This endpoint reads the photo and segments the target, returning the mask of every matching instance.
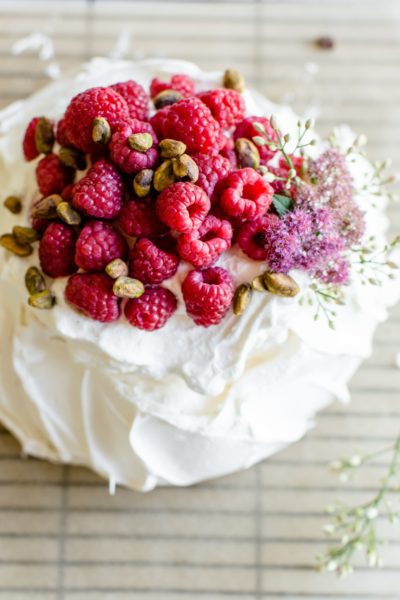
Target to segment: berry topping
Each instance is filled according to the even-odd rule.
[[[132,249],[130,256],[129,267],[129,275],[140,280],[145,284],[158,284],[174,275],[177,270],[179,262],[178,257],[174,254],[166,251],[157,246],[154,242],[146,238],[141,238]]]
[[[179,182],[165,188],[159,195],[156,202],[157,213],[162,221],[172,229],[181,233],[186,233],[199,228],[204,220],[210,208],[210,200],[204,191],[196,185],[186,182]]]
[[[171,107],[167,106],[161,109],[160,109],[151,117],[149,121],[158,138],[158,139],[162,139],[167,136],[164,134],[166,118],[168,114],[170,108]]]
[[[208,215],[199,229],[182,235],[178,239],[178,251],[181,258],[189,262],[196,267],[207,267],[214,263],[221,254],[222,254],[230,247],[232,238],[232,225],[227,221],[221,220],[214,216]]]
[[[104,273],[79,273],[71,276],[68,281],[65,291],[65,298],[76,310],[95,320],[102,322],[109,322],[116,321],[120,315],[120,299],[113,292],[113,280]]]
[[[60,146],[65,147],[71,146],[71,142],[68,137],[66,129],[66,123],[64,118],[63,118],[57,122],[56,127],[56,133],[55,131],[56,140]]]
[[[100,221],[91,221],[84,226],[77,240],[75,254],[75,262],[78,267],[88,271],[98,271],[102,270],[113,260],[117,258],[125,258],[127,251],[127,245],[125,240],[121,234],[117,232],[111,224]]]
[[[68,185],[62,190],[62,191],[60,195],[64,201],[70,202],[72,199],[75,186],[76,185],[72,183]]]
[[[125,316],[131,325],[140,329],[151,331],[157,330],[164,326],[167,321],[175,311],[177,306],[177,300],[174,294],[169,290],[161,287],[155,286],[146,289],[144,293],[138,298],[128,300],[125,306]]]
[[[157,138],[151,126],[147,123],[134,119],[130,119],[117,127],[111,139],[109,146],[111,159],[122,171],[129,174],[136,173],[141,170],[151,168],[156,164],[158,157],[158,152],[155,146],[157,145]]]
[[[243,98],[240,93],[232,89],[215,89],[197,94],[201,101],[208,106],[213,116],[220,125],[222,129],[227,129],[235,125],[240,121],[244,119],[245,113],[245,103]]]
[[[243,221],[248,220],[252,220],[265,214],[272,203],[273,191],[272,187],[265,181],[265,179],[252,168],[245,168],[231,173],[221,182],[220,201],[221,206],[228,215],[241,218]]]
[[[87,90],[79,94],[72,99],[65,112],[65,128],[67,137],[76,147],[85,152],[90,152],[97,147],[92,138],[93,122],[95,118],[102,117],[107,120],[110,126],[115,127],[120,121],[129,118],[129,110],[128,105],[124,98],[113,89],[106,87],[95,87]]]
[[[231,276],[225,269],[218,267],[211,267],[203,270],[193,270],[189,272],[182,284],[182,291],[188,315],[193,319],[196,324],[206,327],[217,324],[222,320],[232,303],[234,292],[234,285]]]
[[[258,218],[253,221],[246,223],[240,228],[237,239],[238,244],[241,249],[246,255],[255,260],[261,261],[267,259],[267,252],[265,246],[268,232],[276,226],[280,219],[275,215],[271,214],[266,215]]]
[[[241,138],[246,138],[252,141],[252,138],[261,134],[254,128],[254,123],[261,123],[264,127],[266,133],[272,140],[276,140],[276,134],[270,123],[270,120],[264,117],[251,116],[246,118],[238,124],[234,132],[234,140]],[[261,162],[264,163],[268,162],[274,154],[266,145],[258,146]]]
[[[120,82],[110,86],[115,91],[121,95],[125,100],[128,106],[129,116],[134,119],[145,120],[148,118],[148,109],[149,99],[143,87],[138,83],[132,80],[129,80],[124,82]]]
[[[39,151],[37,150],[35,137],[36,131],[36,127],[40,117],[34,117],[29,123],[25,132],[23,140],[23,150],[24,156],[27,161],[30,161],[34,159],[39,155]]]
[[[138,200],[129,200],[125,203],[119,216],[119,225],[126,235],[133,237],[147,237],[154,238],[167,233],[167,227],[162,223],[157,215],[154,202],[150,200]]]
[[[180,101],[169,107],[165,114],[158,124],[161,130],[161,138],[170,138],[185,142],[188,153],[202,153],[217,152],[220,138],[220,127],[217,121],[213,117],[211,112],[207,106],[197,98],[191,97]]]
[[[238,169],[238,163],[237,156],[235,150],[235,142],[230,138],[226,138],[223,134],[221,137],[221,141],[220,145],[221,147],[220,151],[220,155],[227,159],[231,164],[233,168]]]
[[[55,222],[47,226],[39,245],[39,256],[41,267],[44,273],[54,278],[67,276],[74,272],[77,268],[74,261],[75,249],[75,234],[72,228],[62,223]]]
[[[214,190],[219,181],[225,177],[228,173],[232,171],[232,166],[229,160],[220,155],[196,154],[192,157],[196,163],[199,169],[199,176],[196,182],[196,184],[202,188],[212,200],[214,191]]]
[[[41,159],[38,164],[36,170],[36,178],[40,192],[45,196],[55,193],[61,193],[65,187],[73,181],[74,175],[74,170],[66,166],[62,163],[57,155],[53,154],[49,154]]]
[[[120,175],[113,164],[101,159],[93,165],[86,174],[75,186],[73,196],[73,206],[87,215],[98,218],[107,219],[112,219],[116,217],[121,210],[124,199],[124,190],[122,180]]]
[[[163,81],[157,78],[153,78],[150,85],[150,94],[151,98],[155,98],[159,93],[165,90],[174,90],[180,93],[183,98],[188,97],[194,95],[194,82],[191,78],[186,75],[182,74],[176,74],[172,75],[169,81]]]

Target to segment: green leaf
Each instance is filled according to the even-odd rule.
[[[282,195],[278,194],[274,194],[273,196],[273,200],[272,202],[275,209],[279,216],[282,216],[290,210],[292,205],[292,201],[289,197]]]

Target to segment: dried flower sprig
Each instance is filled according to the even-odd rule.
[[[273,152],[280,152],[287,163],[288,169],[286,184],[285,188],[290,189],[292,182],[296,185],[300,185],[300,179],[295,168],[292,157],[296,152],[302,152],[306,147],[315,145],[317,140],[313,139],[304,143],[304,138],[306,134],[314,125],[314,119],[308,119],[303,123],[300,119],[297,123],[297,140],[295,145],[289,153],[288,145],[291,141],[291,135],[288,133],[283,135],[278,126],[276,118],[273,114],[270,118],[270,124],[275,135],[275,138],[267,133],[263,124],[259,122],[253,123],[254,129],[260,134],[252,138],[254,143],[258,146],[267,146]]]
[[[348,459],[343,459],[332,464],[332,468],[339,476],[342,481],[347,481],[356,470],[380,456],[392,453],[388,469],[377,492],[370,500],[355,506],[349,506],[345,504],[337,504],[327,507],[327,512],[331,515],[332,521],[322,528],[327,535],[337,537],[338,541],[335,545],[328,548],[326,552],[316,557],[319,570],[332,571],[340,575],[350,574],[354,568],[352,563],[355,553],[361,550],[365,552],[367,563],[370,567],[382,566],[382,560],[380,554],[380,547],[384,540],[379,537],[376,527],[376,522],[378,517],[386,519],[391,523],[396,523],[400,516],[400,509],[394,510],[388,497],[391,492],[399,490],[400,464],[400,434],[393,444],[375,452],[363,455],[356,454]]]
[[[313,282],[309,287],[306,294],[299,299],[299,304],[302,305],[306,303],[315,308],[314,320],[318,320],[321,315],[325,317],[329,327],[333,330],[335,329],[335,325],[334,320],[337,314],[335,307],[345,305],[343,290],[339,287],[328,285],[319,281],[317,282]]]
[[[396,279],[395,271],[399,269],[399,265],[391,259],[391,254],[394,249],[400,246],[400,234],[390,242],[379,248],[374,237],[369,237],[363,245],[359,247],[352,248],[352,252],[353,258],[352,263],[356,271],[360,278],[362,285],[368,285],[381,286],[385,279]]]

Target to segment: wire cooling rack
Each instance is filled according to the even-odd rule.
[[[392,528],[385,533],[390,540],[384,550],[385,566],[378,572],[361,568],[348,580],[314,572],[314,556],[326,546],[321,529],[326,519],[322,509],[338,497],[354,503],[373,493],[384,465],[373,464],[351,485],[339,484],[325,466],[330,460],[362,448],[373,450],[392,440],[400,424],[400,371],[394,367],[394,356],[400,349],[400,308],[377,332],[374,353],[352,380],[352,403],[346,407],[336,405],[320,414],[316,427],[304,440],[249,471],[188,489],[161,489],[144,496],[121,489],[111,498],[104,482],[86,470],[21,459],[19,446],[5,430],[0,431],[0,597],[9,600],[139,600],[178,600],[239,598],[243,600],[319,598],[375,599],[400,598],[400,538]],[[368,135],[371,158],[391,156],[400,169],[400,4],[395,1],[376,1],[171,2],[18,2],[0,1],[0,106],[27,95],[48,81],[48,77],[95,55],[176,57],[192,60],[209,69],[235,66],[254,84],[274,100],[291,102],[298,112],[311,103],[320,107],[319,130],[324,134],[341,121]],[[323,35],[332,38],[335,48],[323,51],[314,42]],[[391,210],[392,231],[400,231],[400,210]],[[44,35],[51,36],[55,57]]]

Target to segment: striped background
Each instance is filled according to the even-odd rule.
[[[400,349],[400,308],[377,332],[374,354],[352,380],[352,403],[348,407],[334,406],[320,415],[317,426],[306,439],[250,471],[185,490],[162,489],[145,496],[122,490],[111,498],[104,483],[86,470],[21,459],[19,446],[6,431],[0,431],[0,597],[12,600],[139,600],[178,600],[239,598],[243,600],[319,598],[400,599],[400,536],[398,530],[381,525],[390,541],[384,549],[385,565],[379,573],[362,568],[349,579],[343,580],[313,572],[314,557],[325,545],[321,527],[326,520],[322,508],[339,497],[351,503],[368,498],[382,475],[383,463],[376,463],[365,469],[352,485],[339,484],[326,467],[327,461],[360,449],[374,449],[391,441],[400,426],[400,371],[394,367],[394,356]],[[369,136],[371,158],[391,156],[400,170],[400,3],[396,1],[352,1],[144,2],[29,2],[0,0],[0,106],[29,94],[47,81],[42,69],[53,61],[40,62],[35,51],[12,57],[11,50],[16,41],[35,31],[53,36],[57,62],[62,70],[94,55],[115,52],[117,32],[124,32],[130,57],[169,56],[194,60],[206,69],[235,66],[275,101],[289,100],[298,111],[312,103],[320,108],[319,129],[326,134],[335,123],[345,121]],[[313,42],[320,35],[332,35],[336,47],[331,51],[318,50]],[[400,209],[391,209],[393,231],[400,229]]]

